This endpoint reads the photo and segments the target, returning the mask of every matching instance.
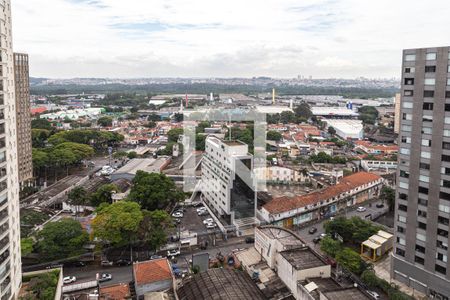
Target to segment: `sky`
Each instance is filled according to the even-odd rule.
[[[62,78],[87,77],[133,78],[140,77],[242,77],[265,76],[284,78],[293,78],[299,75],[317,78],[353,78],[361,76],[372,78],[400,78],[402,49],[450,45],[450,1],[445,0],[261,0],[12,0],[13,38],[14,51],[28,53],[30,57],[30,75],[36,77]]]

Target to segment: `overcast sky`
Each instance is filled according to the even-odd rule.
[[[60,78],[83,77],[248,77],[256,76],[293,77],[300,75],[321,78],[341,77],[350,78],[361,76],[376,78],[400,77],[401,49],[450,45],[450,0],[409,1],[389,0],[47,0],[11,0],[13,12],[14,51],[30,53],[31,76]]]

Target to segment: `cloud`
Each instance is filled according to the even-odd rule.
[[[268,0],[264,1],[246,0],[213,1],[209,0],[129,0],[125,1],[109,0],[46,0],[45,9],[41,0],[13,0],[13,30],[15,50],[30,53],[30,71],[33,76],[64,77],[76,77],[203,76],[251,76],[264,75],[278,77],[294,77],[300,74],[318,77],[388,77],[399,76],[401,49],[408,48],[446,45],[450,22],[450,3],[443,0],[435,0],[430,2],[410,1],[406,6],[402,1],[318,0]],[[417,20],[423,22],[411,22],[412,15]]]

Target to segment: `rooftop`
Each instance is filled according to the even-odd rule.
[[[155,260],[139,262],[133,264],[133,271],[134,277],[136,284],[140,285],[145,284],[172,279],[172,275],[171,268],[167,259],[165,257],[164,258]]]
[[[126,164],[122,167],[113,173],[114,174],[127,173],[132,174],[136,174],[137,171],[140,170],[148,172],[160,172],[163,167],[168,163],[169,157],[161,156],[155,159],[153,158],[135,158],[131,160]]]
[[[230,146],[245,146],[246,144],[240,141],[236,140],[223,140],[222,142],[227,145]]]
[[[309,205],[315,204],[328,199],[338,196],[355,188],[375,181],[381,179],[380,176],[372,173],[364,172],[359,172],[342,178],[341,182],[336,185],[328,187],[320,191],[315,192],[295,197],[289,197],[283,196],[272,200],[262,207],[270,213],[275,214],[285,212]]]
[[[300,237],[293,232],[285,228],[274,226],[269,225],[267,226],[258,227],[257,229],[263,233],[269,238],[278,240],[282,245],[287,246],[293,246],[297,245],[298,246],[302,246],[307,243],[303,242]]]
[[[99,299],[102,300],[117,300],[126,299],[130,297],[131,297],[130,289],[128,284],[124,283],[118,283],[120,284],[115,284],[107,286],[101,286],[100,289],[100,295]]]
[[[343,300],[341,299],[350,300],[358,300],[371,299],[358,289],[356,288],[347,288],[349,289],[344,289],[333,291],[323,292],[323,293],[328,300]]]
[[[281,255],[297,270],[310,269],[327,265],[327,264],[320,259],[310,248],[307,247],[299,249],[294,249],[280,252]]]

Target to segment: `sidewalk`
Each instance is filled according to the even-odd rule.
[[[398,281],[391,278],[390,269],[391,271],[391,257],[392,256],[388,255],[379,261],[374,264],[374,271],[378,277],[383,279],[392,284],[393,283],[398,286],[399,290],[412,297],[415,299],[422,300],[428,299],[427,296],[411,288],[403,283]]]

